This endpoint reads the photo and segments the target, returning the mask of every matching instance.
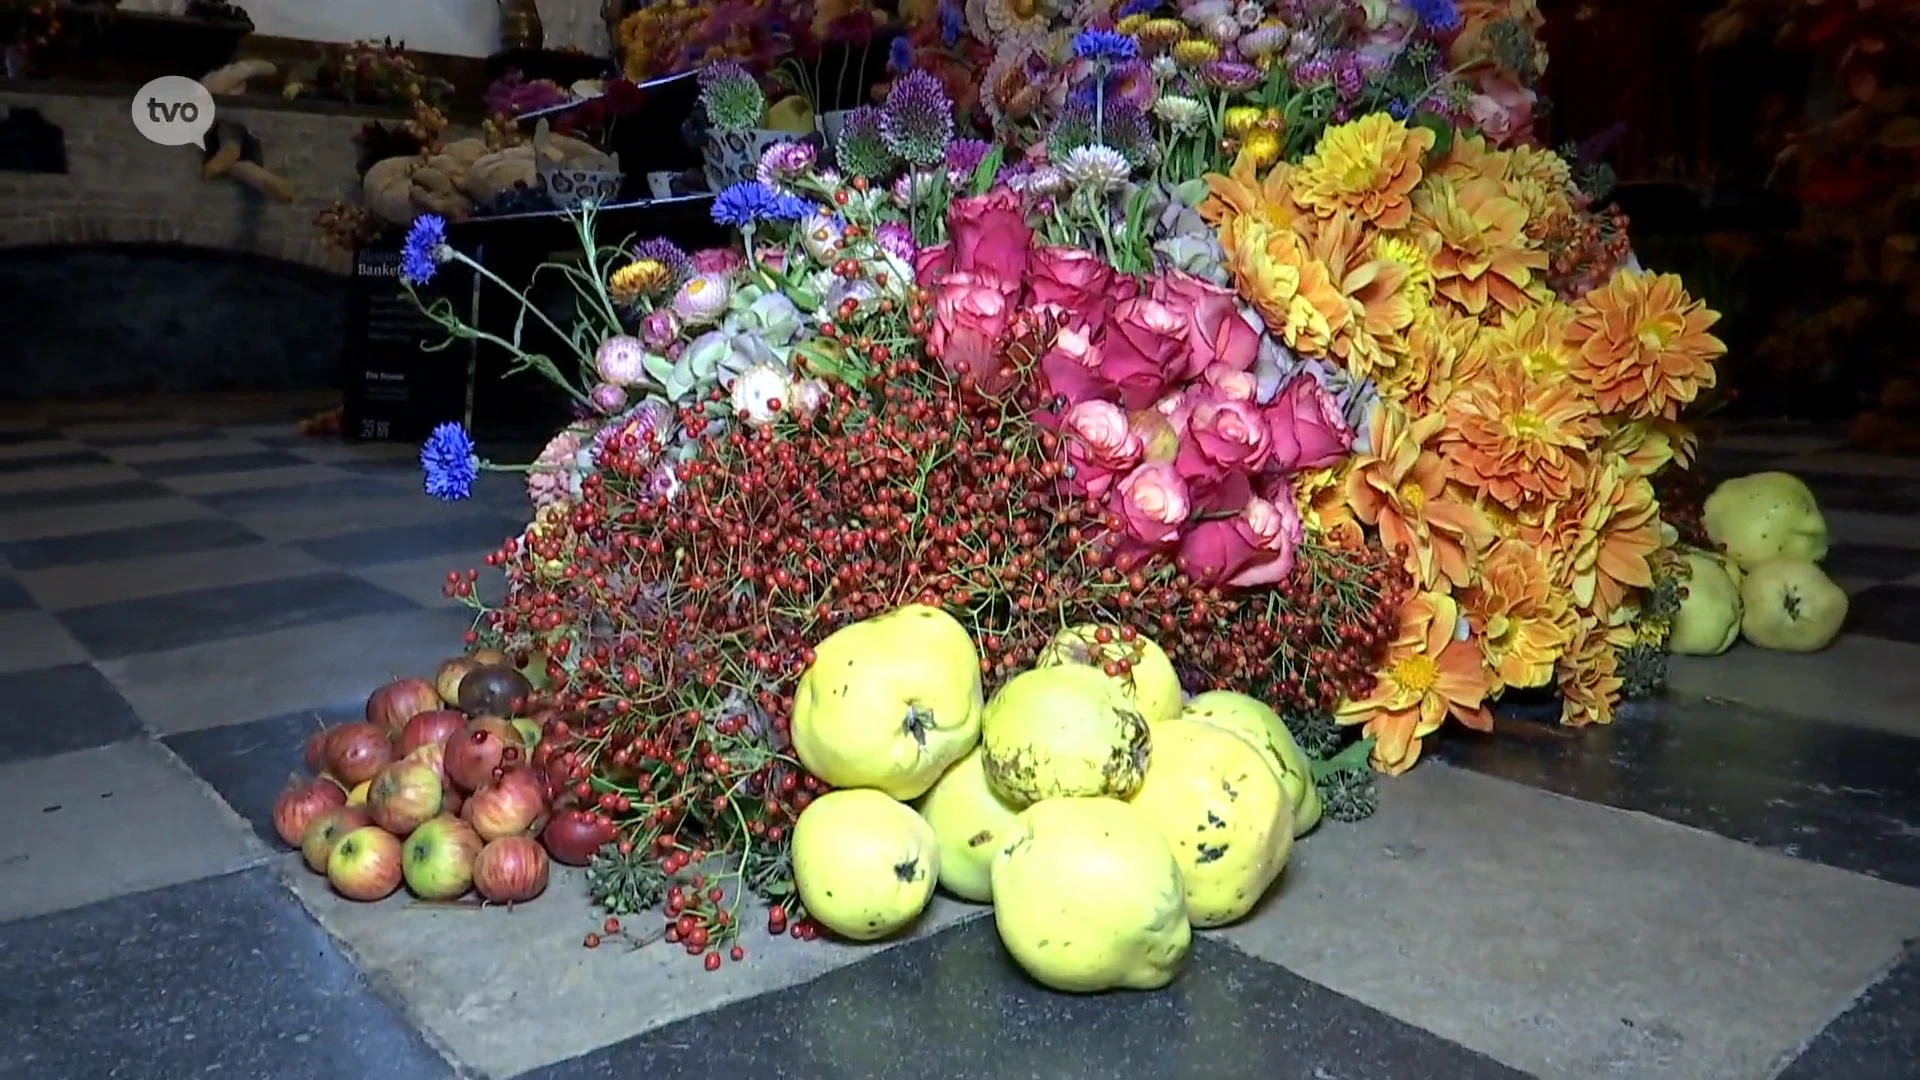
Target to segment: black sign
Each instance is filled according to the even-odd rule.
[[[347,439],[416,442],[422,440],[438,423],[462,421],[465,416],[472,345],[464,341],[434,352],[423,346],[444,340],[446,332],[425,315],[402,290],[400,283],[400,254],[398,248],[362,248],[354,259],[349,335],[343,365],[344,403],[342,433]],[[450,265],[420,292],[430,302],[436,296],[459,297],[461,276]]]

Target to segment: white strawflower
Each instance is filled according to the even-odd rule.
[[[1154,103],[1152,111],[1156,117],[1182,135],[1197,128],[1207,117],[1207,109],[1204,103],[1190,97],[1178,95],[1164,95]]]
[[[1119,187],[1125,182],[1131,170],[1126,158],[1114,149],[1099,145],[1077,147],[1068,153],[1066,161],[1058,165],[1059,172],[1071,186],[1080,192],[1091,194],[1103,194]]]
[[[792,408],[795,403],[795,390],[787,374],[777,368],[765,365],[755,365],[740,373],[733,383],[731,390],[731,404],[735,414],[743,423],[757,427],[772,423],[783,410]]]

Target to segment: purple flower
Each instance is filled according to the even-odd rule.
[[[945,167],[951,173],[957,173],[967,177],[971,176],[992,150],[992,143],[979,139],[958,139],[947,147],[945,154]]]
[[[953,105],[939,79],[925,71],[914,70],[897,80],[889,91],[880,116],[881,134],[889,151],[910,163],[926,167],[940,163],[953,136]]]
[[[889,47],[887,65],[887,70],[892,73],[903,73],[912,68],[913,58],[913,49],[907,37],[901,36],[894,38]]]
[[[958,4],[949,0],[939,8],[939,22],[941,41],[945,47],[952,48],[958,43],[964,31],[963,14]]]
[[[885,222],[877,226],[875,233],[875,240],[882,249],[903,261],[910,263],[919,252],[913,238],[911,230],[906,224],[898,222]]]
[[[633,251],[634,261],[647,260],[657,261],[669,271],[671,280],[670,287],[676,287],[694,272],[692,261],[683,249],[667,238],[657,237],[638,242]]]
[[[445,220],[436,214],[422,214],[413,221],[407,233],[401,252],[401,278],[404,283],[412,285],[425,284],[436,274],[438,265],[446,259]]]
[[[1460,25],[1460,19],[1453,0],[1408,0],[1408,4],[1422,24],[1436,33],[1447,33],[1457,29]]]
[[[470,497],[480,467],[472,439],[459,423],[443,423],[434,428],[421,450],[420,457],[425,479],[425,492],[443,501],[459,501]]]

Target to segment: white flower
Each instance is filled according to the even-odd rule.
[[[1124,156],[1114,149],[1099,145],[1075,147],[1058,166],[1060,175],[1073,187],[1082,193],[1103,194],[1113,190],[1125,182],[1130,172],[1130,167]]]
[[[1149,67],[1155,78],[1163,85],[1170,82],[1180,74],[1180,67],[1178,63],[1172,56],[1164,53],[1153,58],[1150,62]]]
[[[1044,33],[1048,27],[1050,14],[1045,4],[1031,4],[1017,3],[1012,0],[985,0],[984,9],[985,20],[995,39],[1021,33]],[[1021,7],[1027,7],[1027,12],[1022,14]]]
[[[730,399],[735,415],[744,423],[757,427],[772,423],[783,409],[793,407],[794,388],[786,373],[775,367],[764,365],[755,365],[742,372],[733,382]]]
[[[1217,18],[1223,17],[1232,18],[1236,5],[1228,0],[1198,0],[1200,1],[1184,6],[1179,15],[1189,26],[1197,28],[1205,26]]]
[[[844,233],[843,227],[835,217],[823,211],[818,211],[806,220],[801,231],[801,243],[807,254],[817,262],[823,264],[829,263],[836,253]]]
[[[1265,9],[1263,5],[1253,0],[1245,0],[1237,6],[1235,13],[1236,20],[1244,27],[1250,29],[1259,25],[1265,16]]]
[[[1198,127],[1207,118],[1207,109],[1203,103],[1192,98],[1178,95],[1167,95],[1159,98],[1154,104],[1152,110],[1155,116],[1170,126],[1177,133],[1185,133]]]

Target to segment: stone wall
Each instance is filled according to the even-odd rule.
[[[0,248],[67,244],[164,243],[260,255],[345,274],[348,258],[324,248],[311,220],[322,207],[357,190],[355,134],[371,117],[290,109],[226,98],[219,102],[218,117],[239,121],[261,140],[265,165],[291,182],[297,197],[291,205],[270,200],[230,179],[200,180],[201,152],[195,147],[163,147],[145,141],[131,124],[131,91],[111,95],[87,86],[70,91],[0,88],[0,108],[32,107],[64,131],[68,165],[66,175],[0,172]]]

